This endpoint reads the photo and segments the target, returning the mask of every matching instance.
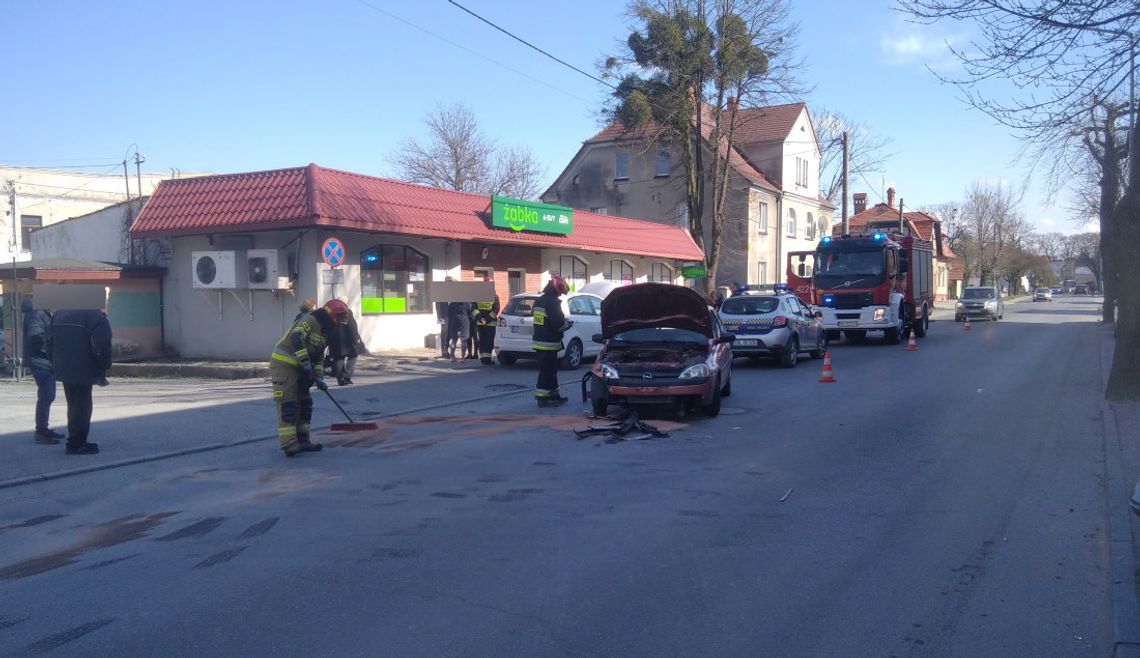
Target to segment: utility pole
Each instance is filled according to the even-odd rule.
[[[141,183],[141,171],[140,166],[142,162],[145,162],[145,157],[140,155],[136,149],[134,160],[136,167],[136,175],[138,199],[141,211],[142,200]],[[135,242],[129,233],[129,224],[128,229],[127,238],[130,244],[130,257],[128,262],[135,265]],[[131,212],[131,221],[133,224],[135,213]]]
[[[903,198],[900,197],[899,202],[899,235],[905,235],[905,230],[904,223],[905,223],[903,207]]]
[[[17,319],[17,312],[21,305],[19,287],[17,274],[18,230],[15,181],[9,180],[7,184],[7,189],[9,200],[9,215],[11,219],[13,230],[12,253],[12,329],[12,343],[13,353],[11,357],[13,366],[13,374],[15,381],[20,382],[22,377],[21,366],[22,353],[20,323]]]
[[[128,162],[125,158],[122,162],[124,173],[124,181],[126,192],[126,203],[125,207],[123,232],[121,237],[120,246],[120,259],[126,256],[128,263],[133,262],[133,244],[129,237],[129,228],[132,220],[131,205],[131,198],[129,186]]]
[[[844,237],[849,234],[848,199],[849,175],[848,167],[849,159],[849,133],[845,130],[842,134],[842,211],[843,233]]]

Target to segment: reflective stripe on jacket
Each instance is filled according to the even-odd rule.
[[[323,357],[327,341],[316,318],[311,314],[304,314],[277,343],[271,355],[271,364],[275,361],[303,369],[311,368],[315,376],[323,373]]]
[[[500,310],[500,304],[497,294],[494,302],[477,302],[473,313],[473,317],[477,326],[494,326],[497,322],[497,317]]]
[[[533,329],[532,350],[550,350],[557,351],[562,348],[562,342],[564,331],[570,327],[562,310],[561,302],[556,294],[552,292],[544,292],[535,303],[533,309]]]

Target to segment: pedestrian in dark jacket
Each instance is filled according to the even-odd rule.
[[[53,315],[50,336],[50,355],[55,377],[63,386],[68,406],[68,434],[65,453],[71,455],[99,453],[98,444],[87,441],[93,409],[92,389],[95,384],[102,386],[107,385],[106,374],[112,363],[112,330],[103,310],[59,310]]]
[[[56,380],[53,373],[49,349],[49,342],[52,320],[50,312],[44,309],[34,309],[32,297],[25,297],[22,302],[24,340],[23,351],[24,365],[28,367],[34,377],[37,387],[37,394],[34,441],[39,444],[58,444],[64,435],[49,428],[49,418],[50,408],[56,396]]]
[[[470,321],[471,303],[454,301],[448,303],[448,309],[447,313],[449,329],[449,355],[453,363],[470,357]],[[458,349],[460,356],[455,355]]]
[[[349,309],[346,322],[335,324],[330,334],[328,344],[327,370],[336,378],[337,383],[341,386],[353,384],[352,377],[355,371],[356,362],[359,355],[370,355],[359,334],[358,326],[353,313]],[[347,309],[347,300],[342,297],[337,299],[346,305]]]

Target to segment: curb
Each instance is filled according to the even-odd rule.
[[[136,464],[158,461],[181,456],[240,446],[278,438],[276,434],[272,434],[229,442],[212,444],[85,467],[47,473],[0,481],[0,490],[35,483],[59,479],[94,472],[113,469]],[[488,400],[532,391],[525,387],[515,390],[443,402],[391,412],[367,414],[357,417],[361,419],[373,419],[393,417],[460,404]],[[329,426],[324,426],[317,431],[327,431]]]

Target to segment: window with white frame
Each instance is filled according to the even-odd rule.
[[[757,221],[757,229],[760,234],[768,234],[768,203],[764,201],[760,201],[758,204]]]
[[[626,180],[629,178],[630,159],[630,154],[627,152],[617,152],[615,155],[615,179]]]
[[[807,214],[805,230],[806,230],[806,237],[809,239],[814,240],[816,236],[816,226],[813,215],[810,211]]]
[[[759,284],[764,284],[768,283],[767,279],[768,273],[767,271],[768,265],[766,261],[760,260],[757,264],[757,268],[755,280]]]
[[[664,263],[653,263],[651,271],[651,282],[672,283],[674,280],[672,268]]]
[[[785,221],[785,232],[788,237],[796,237],[796,214],[794,208],[788,208],[787,217]]]
[[[671,157],[669,151],[665,150],[660,150],[657,154],[655,175],[658,177],[670,176],[671,166]]]
[[[807,178],[807,162],[805,158],[796,157],[795,165],[796,171],[795,184],[798,186],[807,187],[808,183]]]
[[[567,282],[571,291],[577,290],[584,286],[587,282],[586,273],[586,263],[577,257],[565,255],[560,257],[559,262],[559,273]]]
[[[617,259],[610,260],[610,267],[606,278],[610,281],[625,283],[633,283],[633,267],[628,263],[623,260]]]

